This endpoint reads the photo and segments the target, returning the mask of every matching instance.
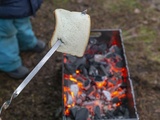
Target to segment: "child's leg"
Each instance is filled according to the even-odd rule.
[[[14,22],[15,26],[18,31],[17,36],[19,44],[20,50],[29,50],[35,47],[37,43],[37,39],[32,30],[32,26],[30,20],[30,18],[28,17],[20,19],[15,19]]]
[[[18,42],[16,36],[17,31],[13,24],[13,20],[5,19],[0,19],[0,70],[7,72],[8,72],[12,71],[16,69],[20,66],[22,65],[20,56],[19,55],[19,51]]]

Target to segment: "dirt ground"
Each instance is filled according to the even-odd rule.
[[[131,77],[133,83],[136,100],[136,105],[140,120],[160,120],[160,76],[159,78],[160,65],[160,4],[159,0],[99,0],[62,0],[64,1],[56,0],[45,0],[43,4],[35,17],[32,18],[33,28],[37,37],[43,40],[48,44],[54,30],[55,20],[54,22],[53,11],[57,8],[63,8],[68,10],[81,11],[87,9],[91,17],[92,23],[92,29],[122,29],[123,39]],[[21,93],[16,99],[14,99],[11,105],[7,110],[2,112],[1,120],[61,120],[62,118],[60,112],[62,108],[62,93],[61,91],[62,87],[61,83],[62,69],[61,65],[62,61],[62,53],[57,52],[52,56],[38,73]],[[0,107],[4,101],[8,100],[13,92],[23,80],[15,80],[8,77],[5,73],[1,72],[0,75]],[[35,53],[21,53],[24,65],[28,67],[31,71],[47,52],[49,49],[48,45],[44,52],[39,54]]]

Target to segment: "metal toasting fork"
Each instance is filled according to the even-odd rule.
[[[10,99],[10,100],[7,101],[3,103],[2,107],[0,109],[0,116],[3,109],[7,109],[11,103],[13,99],[17,97],[20,93],[26,86],[36,74],[46,62],[58,48],[63,42],[62,43],[61,39],[58,39],[56,43],[55,44],[42,59],[30,73],[17,88],[13,93]],[[85,15],[87,12],[87,10],[82,11],[81,13]]]
[[[10,105],[13,99],[17,97],[20,93],[26,86],[36,74],[42,67],[46,62],[58,48],[62,43],[62,42],[61,40],[57,40],[57,42],[55,44],[48,52],[36,66],[30,73],[23,81],[17,88],[13,93],[10,99],[10,100],[7,101],[3,103],[2,107],[0,109],[0,116],[3,109],[7,109]]]

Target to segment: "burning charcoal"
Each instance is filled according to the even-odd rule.
[[[125,97],[121,98],[121,100],[122,104],[126,104],[128,101],[126,97]]]
[[[119,109],[118,110],[119,107],[115,109],[113,113],[116,118],[119,117],[123,116],[122,115]]]
[[[91,95],[95,93],[96,89],[94,86],[91,86],[86,92],[87,97],[88,96]]]
[[[88,76],[88,72],[84,65],[82,65],[78,68],[83,72],[81,73],[85,76]]]
[[[120,102],[119,98],[118,97],[114,97],[112,100],[112,103],[116,103]]]
[[[69,109],[70,111],[70,116],[71,118],[75,118],[76,116],[76,112],[77,112],[79,108],[75,106],[76,107],[73,107]]]
[[[91,95],[86,96],[90,99],[88,100],[95,100],[96,98],[96,97],[92,95]]]
[[[70,86],[70,90],[74,93],[75,98],[76,97],[79,91],[79,88],[77,84],[73,84]]]
[[[109,91],[104,90],[102,91],[107,100],[110,101],[111,99],[111,95]]]
[[[90,38],[89,42],[92,44],[96,44],[97,43],[97,39],[93,38]]]
[[[69,63],[65,63],[64,65],[65,69],[64,73],[68,74],[72,74],[75,73],[76,69],[74,65],[72,65]]]
[[[78,82],[83,83],[84,79],[82,77],[78,76],[79,77],[76,77]]]
[[[97,105],[94,109],[94,120],[98,120],[101,119],[101,114],[99,105],[98,107]]]
[[[101,53],[103,52],[103,48],[101,48],[101,45],[100,45],[94,44],[96,45],[92,45],[91,48],[92,52],[91,50],[91,53],[94,54],[102,52]]]
[[[68,79],[66,80],[65,78],[63,85],[64,83],[64,86],[68,87],[75,83],[75,82],[72,81]]]
[[[109,110],[108,112],[107,110],[106,116],[108,119],[112,119],[110,118],[115,119],[116,118],[114,114],[114,111],[113,110]]]
[[[74,102],[73,101],[72,97],[68,92],[67,95],[67,104],[70,105]]]
[[[80,96],[80,98],[84,101],[86,98],[86,94],[82,93]]]
[[[100,102],[102,101],[96,100],[92,101],[85,101],[83,102],[83,106],[93,106],[97,105],[101,106],[102,103]]]
[[[109,53],[111,52],[107,53],[106,57],[108,62],[110,62],[108,63],[112,65],[116,65],[116,62],[117,63],[117,64],[117,68],[119,64],[120,68],[121,66],[122,63],[123,66],[123,62],[120,64],[121,63],[118,63],[117,62],[120,62],[122,61],[122,57],[119,55],[115,53]]]
[[[98,75],[98,70],[92,65],[90,65],[89,71],[89,75],[94,76]]]
[[[106,75],[105,77],[101,76],[96,76],[95,79],[95,83],[97,88],[102,88],[106,86],[107,82],[106,79],[107,79]]]
[[[66,56],[67,62],[72,63],[74,63],[77,59],[78,58],[69,54],[66,54]]]
[[[118,119],[129,118],[129,112],[127,108],[123,106],[119,106],[119,108],[118,106],[116,110],[115,108],[114,114]]]
[[[99,120],[106,120],[107,118],[104,113],[101,113],[101,119]]]
[[[121,82],[122,78],[122,74],[123,73],[119,72],[120,71],[122,70],[119,70],[118,72],[114,72],[114,74],[112,78],[114,77],[117,82],[120,80]],[[119,69],[119,68],[118,67],[118,69]]]
[[[95,106],[99,106],[101,109],[103,105],[102,106],[102,101],[98,100],[93,100],[95,101],[87,101],[83,102],[82,106],[88,109],[90,114],[94,115],[94,110]]]
[[[102,76],[96,76],[95,78],[95,82],[102,82],[103,81]]]
[[[83,101],[81,100],[83,99],[76,99],[76,103],[77,105],[81,105]]]
[[[105,56],[101,54],[95,54],[94,57],[94,61],[100,63],[98,62],[102,62],[104,60]]]
[[[107,49],[107,45],[105,44],[101,44],[97,47],[99,47],[99,52],[103,54],[104,54]]]
[[[83,84],[84,89],[87,90],[90,88],[91,84],[90,80],[89,79],[85,80],[85,82]]]
[[[97,98],[96,99],[100,100],[102,96],[101,97],[101,92],[98,93],[99,88],[96,92],[97,93],[93,95]]]
[[[127,88],[127,84],[124,82],[122,82],[120,86],[120,87],[124,89],[125,88]]]
[[[66,63],[64,65],[65,69],[65,73],[71,73],[71,74],[75,72],[76,69],[74,64],[73,63],[78,59],[74,56],[68,55],[66,55],[66,59],[67,59]]]
[[[108,79],[107,82],[108,80],[108,84],[116,85],[117,81],[112,79]]]
[[[120,61],[116,63],[116,67],[120,68],[124,67],[124,62],[122,61]]]
[[[104,108],[103,109],[104,113],[107,113],[108,109],[108,106],[106,105],[102,107]]]
[[[124,118],[130,118],[129,113],[129,111],[126,107],[125,109]]]
[[[76,69],[82,65],[85,65],[86,63],[86,58],[84,57],[77,59],[74,63],[76,67]]]
[[[114,58],[115,57],[113,53],[109,52],[106,54],[106,58]]]
[[[89,116],[89,112],[88,109],[84,108],[79,108],[81,109],[77,110],[75,117],[75,119],[73,120],[87,120]]]
[[[66,69],[64,70],[68,70],[64,72],[72,74],[75,73],[78,67],[82,65],[85,65],[86,61],[86,58],[84,57],[80,58],[74,57],[76,56],[67,55],[68,62],[64,64],[64,66]]]
[[[116,45],[114,45],[110,47],[109,50],[110,52],[119,54],[120,56],[122,54],[122,50]]]
[[[109,77],[111,76],[109,69],[109,66],[103,67],[105,66],[101,64],[100,67],[104,74]]]
[[[94,61],[92,60],[94,56],[94,54],[85,54],[86,59],[89,61]],[[87,51],[92,53],[91,50],[89,50]]]
[[[118,84],[114,86],[107,89],[107,90],[111,93],[115,91],[119,88],[121,84]]]
[[[123,89],[120,93],[120,95],[122,95],[126,93],[126,89]]]
[[[101,94],[101,90],[99,89],[97,89],[97,94]]]
[[[120,106],[116,109],[123,114],[125,113],[126,109],[124,106]]]
[[[115,54],[116,63],[117,62],[122,62],[122,59],[123,60],[121,56],[117,54]],[[123,64],[124,63],[122,63],[122,64]]]

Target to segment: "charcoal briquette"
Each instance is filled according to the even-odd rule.
[[[127,108],[125,109],[124,118],[130,118],[129,114],[129,110]]]
[[[88,79],[84,81],[83,85],[85,90],[88,90],[90,87],[91,82],[90,81],[89,79]]]
[[[77,59],[77,57],[75,56],[69,55],[71,54],[66,54],[65,56],[67,60],[67,62],[69,62],[74,63]]]
[[[90,65],[89,71],[89,75],[94,76],[98,75],[98,70],[96,69],[97,68],[92,65]]]
[[[86,92],[87,95],[91,94],[95,92],[95,89],[92,85]]]
[[[66,96],[67,94],[67,104],[69,104],[69,105],[73,103],[73,100],[71,95],[67,92]]]
[[[112,110],[108,111],[107,110],[106,117],[109,119],[114,119],[115,118],[114,111]]]
[[[124,67],[124,62],[122,61],[120,61],[116,63],[116,67],[120,68]]]
[[[104,90],[102,91],[106,99],[109,101],[111,100],[111,95],[109,91]]]
[[[102,76],[99,76],[99,75],[95,77],[95,82],[102,82],[103,81]]]
[[[103,54],[104,54],[107,49],[107,45],[106,44],[103,44],[99,45],[99,52]]]
[[[120,86],[120,87],[124,89],[125,88],[127,88],[127,84],[124,82],[122,82]]]
[[[75,83],[76,82],[71,81],[67,79],[64,79],[64,84],[63,82],[64,86],[68,87]]]
[[[112,103],[116,103],[120,102],[119,98],[118,97],[114,97],[112,100]]]
[[[94,108],[94,112],[95,116],[94,114],[94,120],[98,120],[101,119],[101,115],[100,108],[101,107],[97,106]]]
[[[109,50],[111,52],[116,53],[120,55],[122,54],[122,50],[116,45],[114,45],[110,47]]]
[[[109,52],[106,54],[106,58],[113,58],[115,55],[113,53]]]
[[[64,66],[65,70],[64,68],[64,73],[69,74],[74,74],[76,70],[76,69],[75,65],[69,63],[65,63]]]
[[[89,112],[87,108],[81,108],[77,110],[75,116],[75,120],[87,120],[89,115]]]
[[[83,101],[81,100],[83,99],[77,99],[76,102],[77,105],[81,105]]]
[[[110,73],[106,66],[105,66],[101,64],[100,67],[101,71],[108,77],[110,76]]]
[[[71,118],[75,118],[77,110],[78,110],[78,107],[73,107],[69,109],[70,111],[70,116]]]
[[[89,44],[96,44],[97,43],[97,39],[93,38],[90,38],[89,42],[91,43]]]
[[[88,71],[83,65],[82,72],[84,76],[88,76]]]
[[[77,95],[79,91],[79,88],[77,84],[73,84],[70,86],[70,90],[74,93],[74,96],[78,96]]]
[[[78,68],[79,67],[86,64],[86,58],[84,57],[80,57],[82,58],[78,58],[74,63],[76,67],[77,70]]]

